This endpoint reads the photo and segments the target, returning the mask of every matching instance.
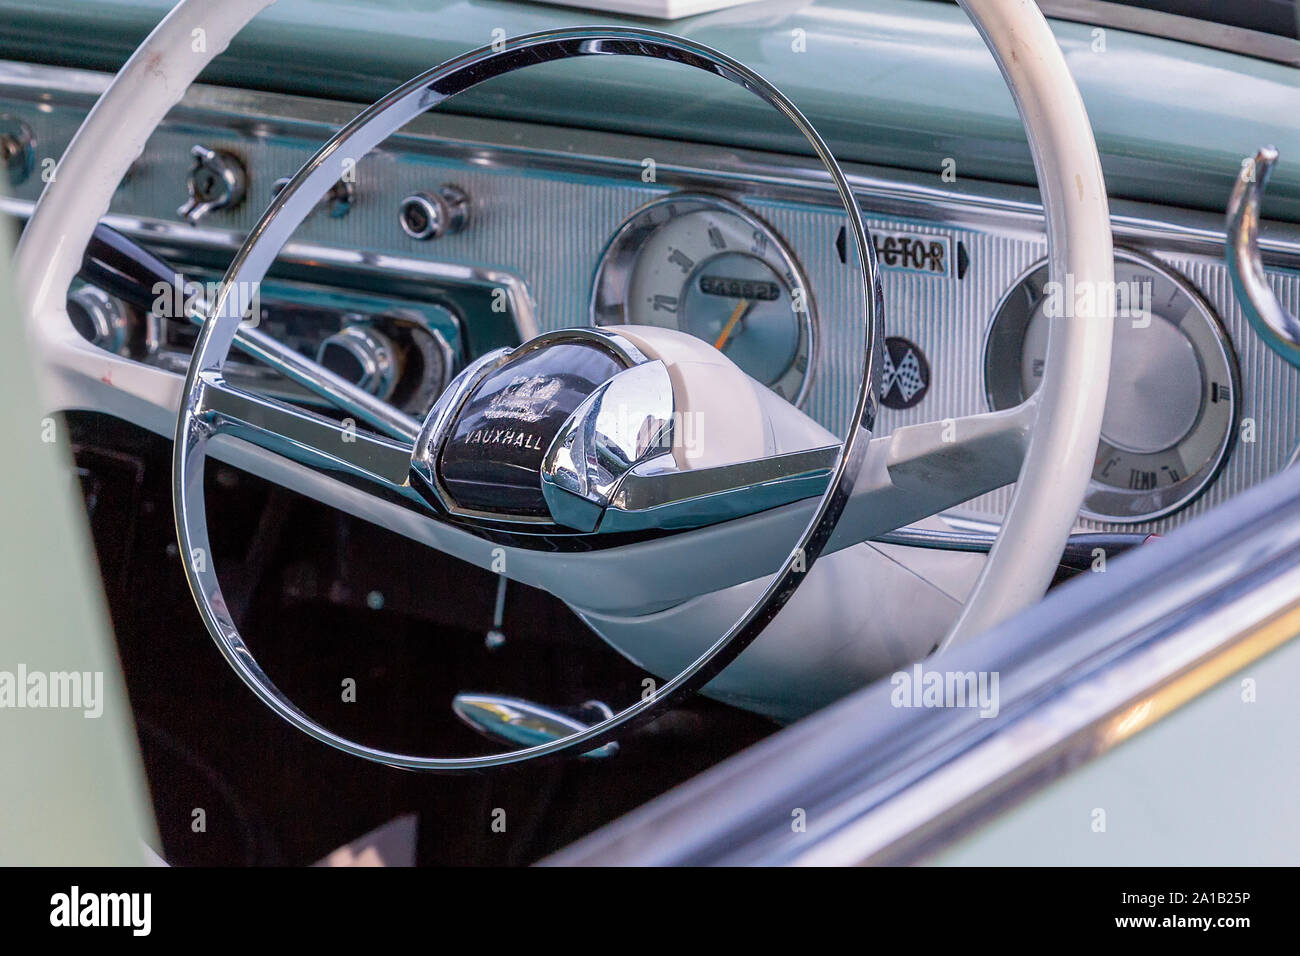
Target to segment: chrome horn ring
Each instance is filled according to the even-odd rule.
[[[852,490],[875,419],[877,369],[875,347],[883,304],[873,248],[845,177],[823,141],[797,108],[771,84],[738,62],[708,47],[671,35],[639,29],[591,28],[537,33],[464,54],[408,82],[362,112],[319,149],[275,197],[234,258],[197,341],[187,373],[176,434],[173,465],[174,510],[185,571],[203,621],[226,660],[264,703],[294,727],[343,752],[390,766],[423,771],[472,771],[600,748],[632,724],[657,716],[678,695],[703,687],[754,641],[795,592],[824,548]],[[379,749],[339,736],[305,714],[282,693],[260,667],[231,618],[211,561],[202,480],[209,439],[220,434],[249,437],[251,429],[235,415],[215,413],[207,399],[218,393],[250,406],[250,398],[225,386],[222,371],[247,304],[285,242],[349,167],[414,117],[487,80],[539,62],[597,55],[630,55],[662,59],[699,69],[737,84],[776,108],[802,133],[825,166],[846,210],[863,278],[864,371],[850,427],[813,516],[783,564],[760,596],[731,628],[656,692],[580,732],[532,747],[474,757],[447,758],[402,754]],[[399,473],[404,446],[388,438],[358,435],[377,477],[403,494],[411,490]],[[293,420],[306,433],[321,425],[304,413]],[[273,435],[287,447],[295,443],[296,435]],[[326,467],[340,463],[326,459],[318,462]]]

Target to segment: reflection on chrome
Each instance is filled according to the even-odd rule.
[[[1261,199],[1279,155],[1275,148],[1266,145],[1253,157],[1244,160],[1228,205],[1227,262],[1233,285],[1243,311],[1256,331],[1267,344],[1293,365],[1300,366],[1300,322],[1279,300],[1266,277],[1258,245]]]

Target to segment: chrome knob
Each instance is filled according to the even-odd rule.
[[[326,338],[318,348],[317,362],[328,370],[380,398],[389,398],[397,379],[397,366],[394,346],[390,339],[381,332],[368,325],[353,324]]]
[[[35,165],[35,137],[30,127],[23,120],[8,114],[0,114],[0,162],[6,169],[10,185],[17,186],[27,179]]]
[[[348,214],[355,200],[355,187],[353,181],[340,178],[331,188],[324,198],[316,205],[324,205],[328,208],[329,214],[332,218],[342,218]],[[277,196],[292,179],[286,176],[275,180],[272,186],[272,195]]]
[[[412,238],[419,240],[437,239],[460,232],[468,222],[469,200],[467,194],[455,186],[443,185],[434,193],[420,192],[408,196],[400,203],[399,222],[404,232]]]
[[[67,311],[72,324],[81,336],[95,345],[108,351],[120,354],[124,353],[129,341],[131,315],[126,305],[96,286],[86,284],[81,286],[69,294],[67,301]]]
[[[195,145],[191,151],[195,164],[187,179],[188,199],[176,212],[194,225],[211,211],[237,206],[244,198],[247,187],[247,173],[241,161],[235,156],[227,152],[213,150],[201,145]]]

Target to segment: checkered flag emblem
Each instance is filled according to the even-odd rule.
[[[910,402],[915,395],[926,387],[918,357],[913,349],[908,348],[899,364],[895,366],[893,358],[887,349],[884,358],[882,389],[882,396],[887,396],[892,389],[896,389],[904,402]]]

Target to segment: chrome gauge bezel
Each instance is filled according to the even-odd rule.
[[[756,257],[769,266],[788,287],[788,291],[802,289],[805,308],[802,312],[792,312],[798,327],[799,336],[794,359],[780,379],[768,386],[797,407],[807,398],[815,374],[819,338],[815,297],[798,259],[782,236],[753,211],[730,199],[706,193],[678,192],[657,198],[639,207],[620,225],[602,251],[593,277],[588,316],[593,326],[627,325],[627,296],[640,255],[651,236],[670,221],[689,214],[710,210],[733,216],[765,239],[765,255]],[[693,274],[684,278],[684,285],[692,281]]]
[[[1197,322],[1193,346],[1203,371],[1207,358],[1220,368],[1228,380],[1226,403],[1226,426],[1218,436],[1213,451],[1196,470],[1173,483],[1152,489],[1127,490],[1092,478],[1080,515],[1085,518],[1108,524],[1134,525],[1155,521],[1187,507],[1209,487],[1223,469],[1233,448],[1238,430],[1240,376],[1237,357],[1225,327],[1207,300],[1184,276],[1159,261],[1132,251],[1116,248],[1115,260],[1153,273],[1156,278],[1172,285],[1191,307],[1178,324]],[[984,334],[982,362],[986,404],[992,411],[1013,406],[1024,399],[1020,360],[1028,325],[1043,296],[1042,289],[1048,278],[1048,260],[1042,259],[1021,274],[1000,299]],[[1189,435],[1201,428],[1206,409],[1205,400]],[[1158,304],[1153,307],[1153,321],[1166,321]],[[1104,436],[1098,450],[1098,463],[1109,446]],[[1213,383],[1207,377],[1206,389]]]

